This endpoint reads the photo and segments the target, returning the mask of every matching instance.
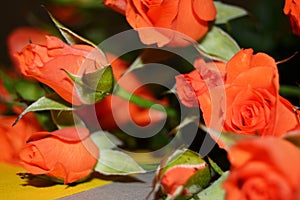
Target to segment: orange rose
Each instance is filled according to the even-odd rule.
[[[293,34],[300,35],[300,12],[299,8],[300,6],[300,2],[296,0],[286,0],[285,3],[283,11],[284,11],[284,15],[285,13],[289,18]]]
[[[12,125],[18,116],[0,116],[0,122],[1,120],[0,127],[0,161],[9,163],[14,164],[19,164],[20,159],[19,154],[22,149],[26,144],[26,142],[36,131],[41,130],[41,128],[37,121],[35,117],[32,113],[29,113],[21,119],[14,127]]]
[[[33,113],[29,113],[25,115],[22,119],[20,119],[16,125],[12,126],[19,114],[21,114],[24,109],[21,107],[15,105],[9,106],[5,103],[12,101],[14,97],[7,91],[4,85],[0,79],[0,161],[9,163],[14,164],[19,164],[19,153],[25,145],[27,140],[37,131],[43,130],[38,121]],[[4,115],[8,113],[13,114],[13,115],[6,116]]]
[[[186,41],[182,40],[182,37],[176,36],[175,32],[179,32],[195,40],[198,40],[204,36],[208,30],[208,22],[214,20],[216,15],[216,10],[212,0],[157,0],[153,1],[145,0],[105,0],[104,4],[122,13],[125,13],[127,21],[132,27],[138,31],[141,41],[146,44],[156,44],[159,46],[163,46],[167,44],[178,45],[187,45]],[[138,28],[153,27],[153,29],[140,29]],[[155,27],[166,29],[163,32],[162,29],[155,29]]]
[[[34,78],[40,82],[49,86],[65,100],[76,105],[82,104],[80,97],[74,93],[74,83],[62,69],[64,69],[72,74],[78,74],[82,69],[81,73],[94,71],[96,67],[99,68],[97,65],[96,55],[93,54],[93,58],[87,58],[91,56],[91,52],[95,53],[94,48],[87,45],[68,45],[59,39],[53,36],[46,36],[46,44],[30,44],[23,48],[21,52],[15,54],[15,58],[18,62],[17,66],[24,76]],[[97,55],[98,59],[103,57]]]
[[[158,111],[151,111],[151,119],[149,109],[142,108],[119,97],[115,95],[110,95],[98,103],[94,105],[86,106],[82,109],[77,111],[78,115],[89,125],[98,127],[98,123],[103,130],[110,130],[117,129],[118,127],[117,123],[122,126],[130,122],[132,118],[133,122],[140,126],[144,126],[157,121],[161,120],[166,117],[162,112]],[[133,93],[138,96],[154,101],[155,99],[150,91],[144,86],[140,87],[134,92],[133,89],[141,85],[140,81],[134,75],[129,73],[124,77],[122,79],[118,84],[129,92]],[[114,76],[116,79],[118,81],[127,69],[129,64],[122,60],[115,58],[116,57],[108,53],[107,58],[110,60],[112,60],[111,65],[113,69]],[[92,118],[91,112],[95,112],[96,117]],[[163,104],[167,102],[162,100],[158,102]],[[129,115],[127,115],[127,111],[129,108]]]
[[[22,165],[29,173],[37,175],[44,174],[57,178],[63,179],[65,184],[77,181],[88,176],[92,171],[97,162],[99,155],[99,151],[97,147],[89,137],[89,133],[88,129],[82,128],[69,127],[52,132],[40,132],[36,133],[22,150],[20,153],[21,163]]]
[[[239,52],[227,62],[226,67],[225,85],[212,87],[206,92],[198,96],[198,98],[206,125],[213,128],[216,126],[212,119],[221,118],[225,117],[224,122],[223,131],[254,135],[271,135],[280,136],[292,128],[299,123],[296,115],[293,110],[293,105],[288,101],[279,95],[279,81],[277,67],[273,58],[264,53],[260,53],[253,55],[253,49],[246,49]],[[218,116],[212,116],[212,109],[216,109],[220,111],[217,112]],[[221,101],[226,98],[226,106]]]
[[[164,192],[171,196],[174,196],[179,188],[184,186],[184,185],[188,183],[189,179],[199,171],[207,167],[205,164],[200,164],[198,165],[193,165],[189,166],[183,165],[179,165],[167,170],[161,178],[161,186]],[[189,195],[192,193],[185,189],[181,193],[185,195]]]
[[[46,40],[45,35],[49,34],[44,30],[38,29],[39,28],[27,27],[19,27],[15,29],[9,34],[9,35],[7,39],[8,52],[9,52],[10,57],[14,63],[18,63],[14,56],[15,52],[20,52],[24,47],[31,43],[36,44],[46,44]]]
[[[207,63],[201,58],[199,58],[194,61],[194,66],[196,69],[191,72],[187,74],[182,74],[175,77],[176,81],[176,87],[177,85],[176,91],[182,103],[188,107],[198,106],[199,104],[197,98],[207,91],[209,87],[214,87],[218,85],[224,85],[223,81],[225,74],[225,63],[219,62],[215,62]]]
[[[199,105],[197,98],[197,96],[201,94],[207,89],[203,79],[202,78],[200,74],[197,70],[194,70],[188,74],[183,74],[176,76],[176,91],[180,99],[183,104],[189,107],[194,107]]]
[[[292,128],[299,123],[296,115],[293,110],[293,105],[285,99],[279,95],[279,82],[277,66],[273,58],[263,53],[259,53],[253,56],[253,49],[248,49],[246,50],[242,50],[237,54],[228,62],[226,67],[227,71],[226,88],[226,96],[227,102],[225,126],[226,130],[235,132],[252,134],[267,135],[272,135],[279,136]]]
[[[265,200],[269,199],[288,200],[293,200],[300,199],[300,153],[296,146],[282,139],[270,137],[265,137],[263,138],[259,138],[241,141],[232,148],[230,150],[228,156],[231,163],[231,167],[228,178],[225,181],[223,186],[226,192],[226,200],[256,199]]]

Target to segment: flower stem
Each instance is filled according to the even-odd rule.
[[[113,94],[122,98],[130,102],[143,108],[149,108],[164,112],[168,115],[168,117],[174,118],[177,114],[176,110],[172,108],[158,103],[141,97],[128,92],[128,91],[124,89],[117,84],[115,87]]]
[[[280,91],[281,95],[286,96],[291,96],[300,97],[300,87],[293,86],[281,85],[280,87]]]

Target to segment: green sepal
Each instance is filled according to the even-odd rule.
[[[205,167],[205,168],[199,170],[191,177],[189,179],[185,185],[184,184],[184,189],[187,191],[192,195],[197,193],[201,191],[209,185],[211,178],[209,167]]]
[[[221,177],[220,177],[208,187],[205,189],[201,191],[201,192],[194,196],[194,199],[207,200],[224,200],[225,198],[225,192],[222,186],[224,181],[227,179],[229,172],[227,171],[223,173]]]
[[[216,24],[223,24],[228,22],[231,20],[241,17],[245,16],[248,14],[246,10],[240,7],[223,3],[219,1],[214,1],[214,2],[217,12],[215,23]]]
[[[170,156],[164,161],[163,160],[160,167],[161,171],[158,173],[160,174],[160,178],[167,170],[175,166],[180,165],[196,165],[201,164],[206,162],[200,157],[200,155],[196,152],[192,151],[188,149],[176,149],[173,154]]]
[[[62,70],[67,73],[67,74],[70,78],[75,84],[76,91],[81,101],[85,104],[93,104],[99,102],[107,96],[112,93],[114,86],[114,78],[112,68],[110,65],[91,73],[86,73],[81,76],[76,75],[72,74],[67,71],[63,69]]]
[[[192,196],[205,188],[209,185],[211,178],[210,170],[206,162],[200,156],[197,152],[192,151],[188,149],[177,149],[167,158],[161,162],[161,164],[157,170],[156,174],[154,190],[157,192],[157,188],[161,187],[160,185],[163,178],[166,173],[170,170],[175,170],[179,167],[186,168],[193,168],[197,167],[196,173],[189,178],[186,183],[178,187],[173,195],[168,195],[167,199],[188,199]],[[183,191],[187,192],[187,194],[182,194]]]
[[[50,111],[52,120],[55,125],[60,129],[73,126],[80,127],[86,127],[84,123],[75,113],[76,112],[70,111],[56,110],[52,110]]]
[[[114,79],[112,67],[110,65],[103,68],[92,73],[89,73],[83,74],[82,78],[82,82],[90,87],[95,88],[97,89],[95,90],[103,93],[112,93],[112,92],[114,85]]]

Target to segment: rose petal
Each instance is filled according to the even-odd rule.
[[[202,20],[207,21],[211,21],[215,19],[216,13],[216,9],[214,4],[213,1],[201,0],[194,0],[193,3],[194,13]]]

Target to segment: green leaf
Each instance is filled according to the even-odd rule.
[[[210,55],[214,57],[228,61],[233,55],[240,51],[240,48],[233,38],[232,38],[225,32],[220,28],[213,26],[212,28],[200,42],[198,46],[201,50]]]
[[[134,69],[138,69],[141,68],[145,66],[143,62],[143,60],[141,56],[138,56],[134,61],[128,68],[125,72],[124,74],[126,74],[130,72],[136,70]]]
[[[46,94],[44,92],[37,82],[32,82],[24,80],[18,80],[17,82],[16,80],[15,86],[16,92],[25,100],[30,101],[34,101],[40,98]]]
[[[14,126],[26,113],[31,112],[48,110],[60,110],[67,111],[74,110],[74,109],[69,103],[65,101],[55,93],[48,95],[40,98],[36,101],[30,105],[18,116],[16,120],[13,124]]]
[[[224,173],[222,169],[210,158],[208,158],[209,163],[213,170],[220,175],[222,175]]]
[[[179,130],[183,128],[189,124],[195,122],[193,123],[197,123],[199,119],[199,117],[194,115],[190,115],[192,116],[188,116],[183,119],[179,125],[178,125],[169,132],[169,135],[173,135],[177,133]]]
[[[146,171],[139,166],[131,157],[124,153],[120,151],[112,150],[107,150],[102,150],[100,154],[100,157],[97,164],[95,168],[95,171],[107,175],[125,175],[141,173],[145,173]]]
[[[229,172],[228,171],[224,173],[222,173],[224,174],[211,185],[196,195],[195,195],[198,199],[205,200],[224,200],[225,198],[225,192],[223,188],[222,189],[222,185],[224,181],[228,176]]]
[[[240,7],[223,3],[219,1],[214,1],[214,2],[217,12],[215,23],[216,24],[222,24],[226,23],[231,20],[237,18],[242,17],[248,14],[246,10]]]
[[[260,136],[251,135],[247,135],[239,134],[231,132],[218,132],[210,128],[208,128],[204,125],[203,124],[199,124],[199,128],[200,128],[207,133],[209,133],[213,138],[218,139],[217,143],[221,143],[223,145],[222,149],[223,148],[228,151],[228,150],[238,142],[242,140],[255,138]]]
[[[48,10],[46,10],[51,19],[62,35],[69,45],[70,44],[75,44],[79,42],[83,42],[92,46],[100,50],[98,51],[102,52],[95,44],[88,40],[80,36],[69,29],[62,24],[56,19],[53,16]]]
[[[117,138],[117,137],[110,133],[106,131],[99,131],[92,133],[90,137],[100,150],[108,149],[112,149],[117,147],[118,146],[123,144],[123,142]]]

